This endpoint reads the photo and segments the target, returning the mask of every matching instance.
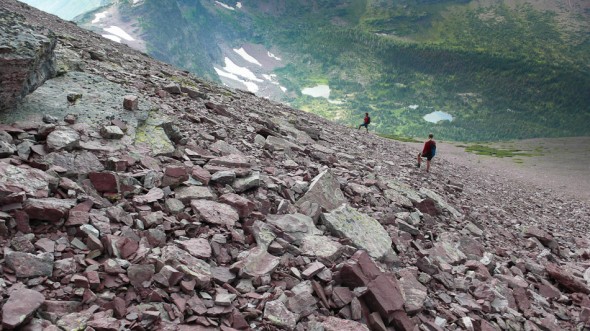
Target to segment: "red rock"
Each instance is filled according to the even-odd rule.
[[[100,285],[100,277],[98,272],[94,271],[89,271],[85,273],[88,280],[90,288],[94,290],[96,290]]]
[[[89,172],[88,176],[91,182],[96,190],[101,193],[118,193],[118,180],[116,174],[111,172]]]
[[[23,210],[28,214],[31,219],[48,221],[53,222],[57,222],[61,220],[75,204],[75,200],[48,198],[43,199],[27,199],[23,205]]]
[[[154,281],[159,283],[166,287],[174,286],[184,277],[183,273],[170,266],[166,265],[161,268],[161,269],[154,277]]]
[[[573,292],[580,292],[586,294],[590,294],[590,288],[585,284],[583,280],[577,278],[570,274],[565,270],[552,263],[548,263],[545,268],[550,277],[554,279],[564,287],[569,290]]]
[[[336,306],[337,308],[341,308],[348,304],[352,301],[353,296],[351,290],[346,287],[334,287],[333,289],[332,296],[332,300]]]
[[[82,211],[70,210],[68,214],[68,218],[64,225],[69,226],[75,226],[89,223],[89,213],[84,211]]]
[[[12,292],[12,293],[4,305],[2,311],[2,324],[5,329],[14,329],[28,320],[31,316],[41,305],[44,302],[45,298],[42,294],[36,291],[28,289],[22,289]]]
[[[193,178],[199,181],[204,185],[207,186],[212,176],[210,172],[204,169],[199,166],[193,166],[191,174]]]
[[[219,201],[227,204],[231,206],[237,210],[240,218],[245,218],[251,215],[254,210],[256,206],[252,201],[248,199],[234,193],[229,193],[222,195],[219,199]]]
[[[375,312],[369,315],[369,321],[368,321],[372,331],[387,331],[387,329],[379,313]]]
[[[55,250],[55,242],[52,240],[45,238],[41,238],[34,244],[36,248],[48,253],[53,253]]]
[[[160,162],[157,160],[153,158],[146,155],[144,155],[140,160],[140,164],[145,168],[159,172],[161,171]]]
[[[87,277],[80,275],[73,275],[70,280],[76,287],[83,288],[89,288],[89,282],[87,278]]]
[[[311,263],[302,273],[302,274],[305,279],[309,279],[324,269],[325,269],[325,265],[320,262],[315,262]]]
[[[119,297],[115,297],[112,302],[113,306],[114,316],[117,318],[123,318],[126,314],[127,311],[126,304],[125,300]]]
[[[441,214],[441,211],[434,200],[429,198],[427,198],[422,201],[417,204],[416,203],[416,208],[422,212],[423,213],[428,214],[432,216],[436,216]]]
[[[31,232],[31,228],[29,222],[29,218],[28,214],[23,211],[19,210],[17,211],[16,211],[14,216],[17,230],[25,234]]]
[[[168,186],[175,187],[188,180],[189,178],[186,168],[183,166],[167,166],[164,171],[164,175],[162,179],[161,186],[164,187]]]
[[[179,240],[177,243],[194,257],[207,259],[211,257],[212,250],[208,240],[203,238],[192,238],[188,240]]]
[[[145,288],[150,286],[155,272],[155,267],[151,264],[145,264],[143,265],[135,264],[128,267],[127,271],[127,275],[131,284],[137,288]]]
[[[135,253],[136,253],[139,248],[139,243],[136,241],[130,238],[124,237],[117,241],[116,245],[120,253],[120,255],[123,259],[127,259]]]
[[[138,97],[134,95],[127,95],[125,96],[124,97],[123,104],[123,108],[127,110],[137,110],[138,108]]]

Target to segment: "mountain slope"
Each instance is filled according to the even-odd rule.
[[[585,135],[584,123],[590,121],[590,67],[590,27],[587,4],[583,1],[569,1],[566,6],[554,1],[522,1],[497,3],[484,1],[405,1],[392,3],[385,1],[257,1],[241,4],[191,0],[120,1],[116,7],[123,17],[137,21],[136,26],[149,54],[212,80],[243,88],[354,127],[365,112],[372,112],[375,131],[384,134],[418,136],[430,131],[451,140],[470,141]],[[224,78],[213,69],[227,66],[227,58],[232,58],[233,51],[248,44],[262,45],[285,59],[281,65],[272,69],[278,78],[269,82],[260,75],[272,74],[246,61]],[[426,122],[423,116],[442,111],[452,117],[452,121]],[[93,12],[80,20],[84,26],[97,29]],[[305,89],[314,87],[329,91],[312,96],[305,93]],[[280,85],[283,92],[255,86],[260,84]]]
[[[387,329],[572,330],[588,322],[587,308],[590,207],[587,201],[560,195],[486,170],[449,162],[441,148],[430,173],[413,166],[418,148],[358,131],[244,92],[214,85],[141,53],[12,0],[2,0],[0,25],[10,19],[52,30],[57,37],[56,55],[60,76],[47,81],[10,112],[0,113],[0,240],[3,245],[0,262],[2,321],[5,328],[132,330],[377,330]],[[4,46],[0,61],[19,50]],[[0,37],[10,46],[15,34],[3,33]],[[16,24],[6,23],[1,32]]]

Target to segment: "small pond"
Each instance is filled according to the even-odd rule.
[[[449,120],[447,121],[452,121],[453,119],[452,115],[449,114],[445,112],[439,111],[434,111],[424,116],[423,119],[427,121],[428,122],[434,123],[438,123],[440,121]]]

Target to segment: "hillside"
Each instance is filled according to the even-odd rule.
[[[585,135],[584,123],[590,121],[590,67],[590,19],[585,1],[570,1],[566,4],[559,1],[405,1],[392,3],[384,1],[257,1],[239,4],[192,0],[138,1],[123,1],[114,9],[113,19],[93,24],[95,12],[79,20],[83,26],[97,31],[121,21],[135,21],[136,37],[147,43],[146,51],[157,58],[172,63],[208,79],[244,89],[348,125],[355,125],[365,112],[372,112],[377,132],[415,137],[429,131],[454,141],[478,141]],[[252,63],[236,55],[235,50],[248,48],[249,44],[262,47],[283,59],[278,66],[268,67]],[[423,117],[436,111],[452,115],[452,121],[428,122]],[[313,87],[326,89],[327,93],[305,93]],[[221,68],[228,69],[225,75],[218,73]],[[255,56],[261,63],[265,56]]]
[[[45,82],[0,115],[0,239],[2,243],[0,281],[3,328],[55,330],[341,330],[585,330],[590,320],[589,201],[567,197],[490,171],[452,162],[441,149],[430,174],[413,166],[418,148],[350,128],[243,91],[218,86],[139,52],[13,0],[2,0],[0,11],[0,37],[4,46],[0,55],[0,74],[13,73],[0,92],[16,94],[31,86],[22,71],[37,76],[39,67],[54,66]],[[46,56],[40,49],[54,51],[55,58]],[[24,62],[10,66],[16,58]]]

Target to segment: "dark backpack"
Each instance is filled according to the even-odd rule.
[[[433,140],[433,142],[431,146],[431,154],[433,158],[436,154],[436,144]]]
[[[371,118],[369,117],[368,116],[367,124],[370,124],[371,122]]]

